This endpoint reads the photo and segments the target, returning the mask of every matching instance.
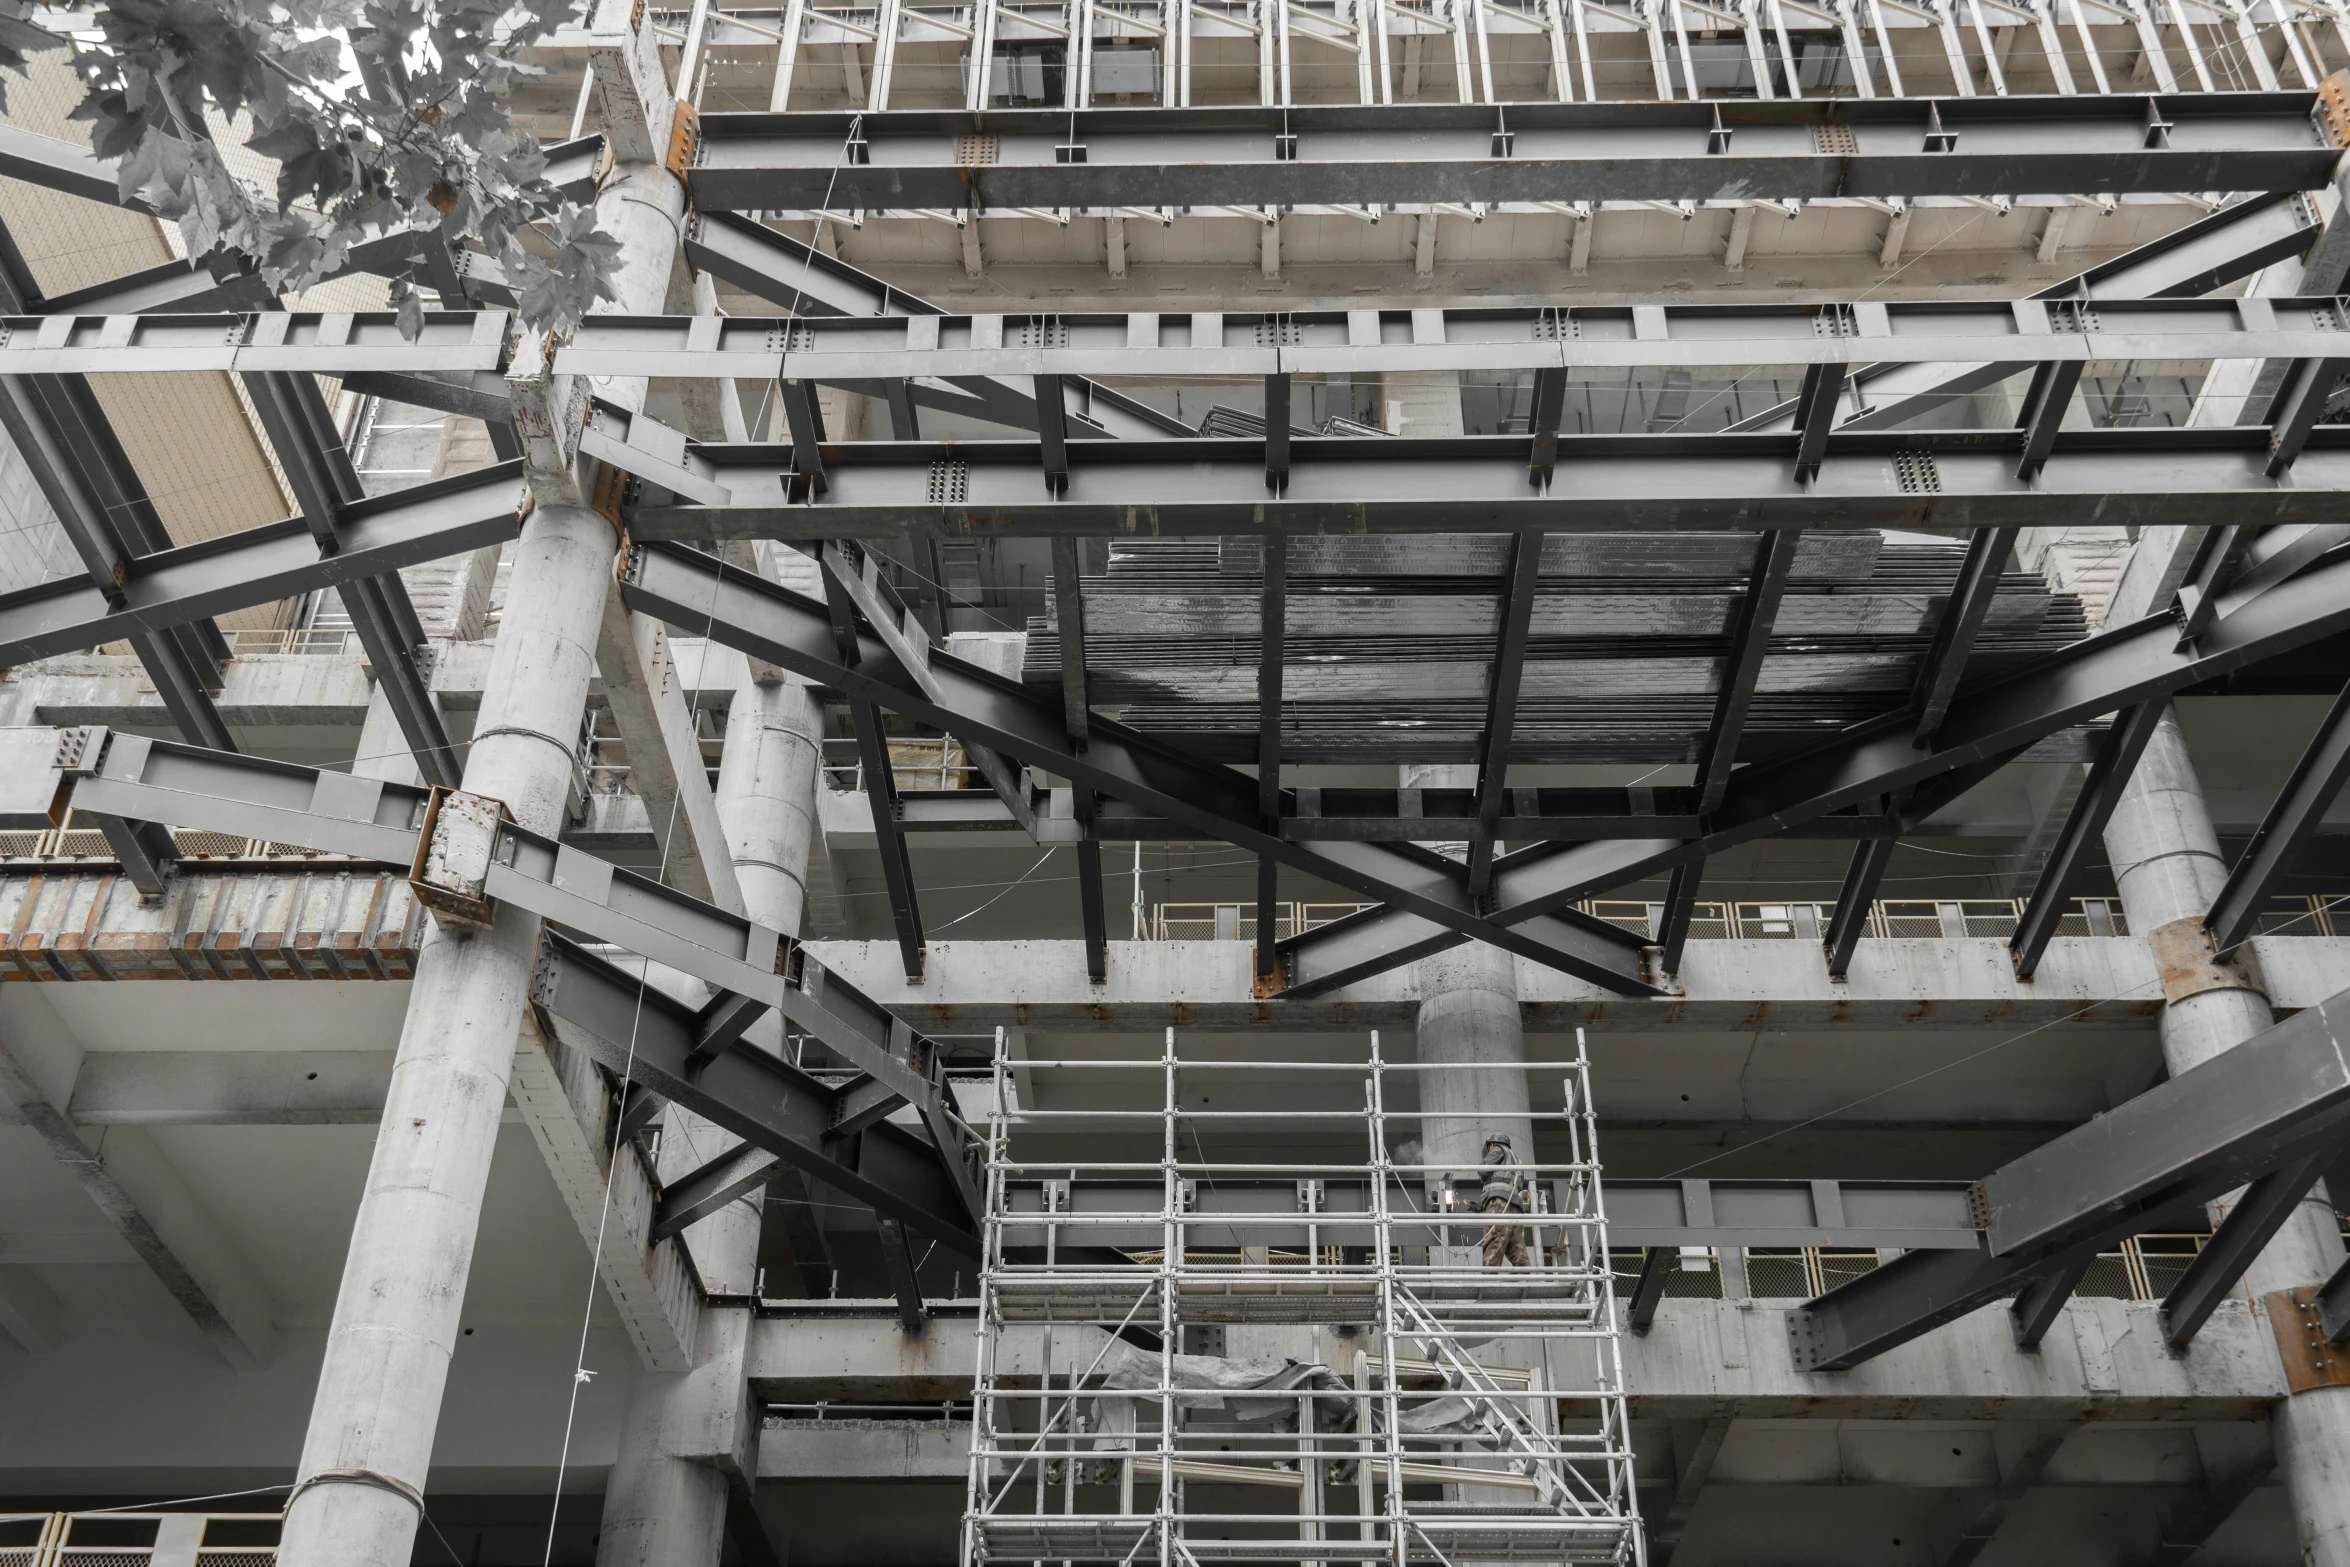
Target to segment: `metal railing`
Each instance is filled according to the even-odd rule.
[[[2026,905],[2025,900],[1989,899],[1896,899],[1873,902],[1863,934],[1875,938],[2004,938],[2013,935]],[[1695,904],[1689,939],[1822,940],[1836,911],[1834,902],[1754,900]],[[2121,904],[2116,899],[2075,898],[2059,923],[2058,936],[2129,935]],[[1585,913],[1628,929],[1653,936],[1664,911],[1661,904],[1595,899],[1581,906]]]
[[[975,766],[969,763],[961,743],[948,737],[906,737],[889,739],[888,747],[894,784],[899,791],[975,790],[986,787]],[[823,740],[823,781],[833,792],[864,792],[865,770],[854,739],[833,737]]]
[[[1255,903],[1200,903],[1161,903],[1151,908],[1146,940],[1256,940],[1257,911]],[[1276,935],[1278,940],[1328,924],[1375,904],[1286,902],[1276,904]]]
[[[0,1513],[0,1567],[274,1567],[283,1515],[276,1513],[105,1512]]]
[[[1670,1298],[1723,1299],[1736,1293],[1725,1284],[1725,1259],[1737,1264],[1728,1272],[1744,1274],[1744,1298],[1800,1300],[1813,1298],[1881,1266],[1882,1258],[1874,1249],[1803,1247],[1799,1248],[1684,1248],[1679,1267],[1667,1271],[1664,1294]],[[2162,1233],[2129,1237],[2116,1250],[2099,1254],[2073,1293],[2088,1297],[2154,1302],[2166,1297],[2210,1236],[2204,1233]],[[1645,1252],[1638,1247],[1610,1252],[1617,1297],[1629,1298],[1637,1281]]]
[[[311,626],[237,630],[226,633],[232,656],[285,654],[319,656],[362,656],[363,650],[355,631],[348,627]]]
[[[1910,0],[1724,0],[1297,0],[1273,9],[1237,0],[1090,0],[1085,4],[1006,0],[917,0],[876,10],[868,0],[798,1],[708,15],[708,41],[726,51],[730,92],[774,109],[819,109],[853,101],[869,109],[1257,105],[1991,96],[2128,92],[2140,86],[2161,93],[2312,88],[2350,52],[2350,12],[2336,0],[2075,0]],[[844,99],[832,49],[855,61],[858,83]],[[673,12],[661,32],[682,41],[688,13]]]
[[[1872,904],[1865,934],[1876,938],[2012,936],[2025,905],[2022,900],[1883,900]],[[1697,903],[1689,934],[1695,940],[1821,940],[1835,912],[1834,903],[1757,901]],[[1148,940],[1255,940],[1257,907],[1252,903],[1171,902],[1153,905],[1147,925]],[[2335,933],[2325,911],[2330,902],[2350,908],[2350,898],[2296,897],[2273,899],[2262,917],[2261,931],[2330,935]],[[2064,936],[2129,935],[2127,923],[2118,899],[2074,899],[2056,934]],[[1576,905],[1581,912],[1646,936],[1655,935],[1663,905],[1621,900],[1587,900]],[[1277,904],[1277,936],[1286,938],[1376,905],[1302,902]]]
[[[0,831],[0,863],[17,860],[117,863],[117,859],[103,832],[70,810],[61,827],[37,831]],[[302,846],[195,829],[168,829],[181,858],[226,862],[304,860],[343,860],[349,857],[318,852]]]

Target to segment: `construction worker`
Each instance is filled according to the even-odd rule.
[[[1506,1133],[1487,1137],[1480,1173],[1482,1209],[1493,1216],[1529,1212],[1525,1174]],[[1483,1265],[1498,1268],[1506,1263],[1529,1268],[1530,1262],[1523,1226],[1504,1222],[1492,1222],[1484,1230],[1482,1240]]]

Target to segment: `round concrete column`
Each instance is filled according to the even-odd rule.
[[[381,1126],[355,1222],[279,1555],[288,1567],[407,1567],[441,1402],[539,935],[538,917],[504,907],[487,930],[433,926],[420,951]],[[546,505],[533,510],[517,543],[516,567],[465,777],[467,790],[501,800],[524,827],[551,834],[560,826],[616,538],[611,522],[580,506]]]
[[[1486,1136],[1507,1135],[1520,1160],[1532,1162],[1534,1155],[1514,957],[1482,943],[1471,942],[1421,960],[1417,968],[1419,1003],[1416,1020],[1425,1163],[1448,1172],[1477,1170]],[[1478,769],[1460,765],[1410,765],[1398,769],[1403,788],[1474,788]],[[1465,844],[1439,843],[1426,846],[1457,858],[1465,854]]]
[[[745,1356],[752,1317],[746,1310],[705,1310],[692,1372],[642,1376],[632,1391],[617,1461],[608,1478],[597,1557],[598,1567],[716,1567],[723,1542],[730,1468],[754,1485],[755,1429],[745,1379]],[[792,936],[801,930],[816,799],[821,717],[804,684],[790,677],[771,685],[747,676],[737,687],[729,714],[715,801],[749,917]],[[755,1287],[763,1187],[691,1228],[684,1238],[709,1290],[745,1294]],[[672,1180],[738,1141],[674,1105],[665,1114],[660,1174]],[[754,1047],[781,1050],[780,1022],[770,1016],[747,1036]]]
[[[2167,1066],[2174,1076],[2209,1060],[2272,1025],[2269,1000],[2241,965],[2218,963],[2201,922],[2228,875],[2200,786],[2174,714],[2165,714],[2105,832],[2105,843],[2132,932],[2149,938],[2164,981],[2167,1002],[2160,1031]],[[2271,1415],[2279,1467],[2292,1497],[2305,1558],[2314,1567],[2350,1567],[2350,1388],[2329,1387],[2289,1397]],[[2252,1298],[2323,1281],[2345,1258],[2339,1225],[2322,1180],[2247,1270],[2243,1287]]]
[[[517,1039],[538,948],[539,918],[505,907],[486,930],[434,927],[420,949],[382,1122],[351,1239],[278,1558],[283,1567],[407,1567]],[[541,499],[523,522],[463,782],[466,792],[499,800],[521,826],[552,836],[562,826],[618,537],[614,523],[585,505]],[[621,168],[597,196],[598,227],[622,247],[614,311],[649,315],[664,308],[685,200],[680,181],[656,164]],[[642,397],[642,380],[599,389],[632,407]],[[653,141],[667,145],[665,105]],[[561,489],[571,476],[541,475]]]
[[[1535,1159],[1514,957],[1484,944],[1472,942],[1420,960],[1420,998],[1416,1019],[1425,1163],[1451,1173],[1477,1170],[1487,1136],[1506,1135],[1522,1162]]]
[[[738,686],[729,713],[716,796],[718,808],[749,916],[793,935],[802,929],[820,753],[821,718],[805,684],[789,677],[776,685],[747,679]]]

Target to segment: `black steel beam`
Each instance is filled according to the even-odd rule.
[[[1065,389],[1058,376],[1042,375],[1033,378],[1041,463],[1046,490],[1056,496],[1066,491],[1068,481],[1068,426]]]
[[[2105,744],[2065,822],[2009,943],[2016,976],[2030,980],[2065,911],[2075,886],[2091,860],[2102,848],[2102,835],[2168,705],[2163,699],[2140,703],[2124,711],[2107,736]]]
[[[685,232],[684,249],[689,263],[801,317],[941,316],[942,308],[803,242],[733,212],[697,211]],[[878,396],[891,407],[894,438],[913,439],[916,405],[960,412],[1023,429],[1035,428],[1034,400],[1024,389],[985,377],[955,377],[947,389],[896,378],[871,385],[839,384]],[[1097,382],[1083,381],[1088,416],[1073,421],[1071,434],[1079,439],[1137,435],[1186,436],[1194,433],[1184,422]]]
[[[461,782],[460,762],[430,691],[425,639],[404,583],[395,571],[344,584],[338,592],[422,777],[430,784],[453,789]],[[241,378],[322,556],[342,552],[341,520],[346,510],[364,498],[364,489],[312,375],[260,371]]]
[[[2295,524],[2266,529],[2242,549],[2238,571],[2226,585],[2245,597],[2298,574],[2350,540],[2350,522],[2326,525]]]
[[[1052,588],[1060,669],[1061,712],[1069,747],[1082,754],[1088,743],[1091,723],[1080,549],[1075,539],[1056,538],[1052,545]],[[1079,828],[1078,881],[1089,979],[1098,984],[1106,980],[1107,920],[1102,881],[1100,842],[1096,829],[1097,802],[1093,791],[1078,783],[1072,789]],[[1037,380],[1040,399],[1048,389],[1048,377]]]
[[[1674,866],[1669,876],[1666,894],[1658,916],[1654,933],[1661,971],[1669,975],[1677,975],[1686,946],[1698,892],[1705,867],[1704,859],[1696,859]]]
[[[883,1120],[908,1101],[897,1089],[868,1074],[861,1074],[836,1086],[831,1126],[836,1135],[846,1135]]]
[[[1309,105],[1190,108],[704,114],[688,182],[696,210],[1089,209],[1556,202],[1564,191],[1586,200],[1818,199],[2056,191],[2316,190],[2332,176],[2332,149],[2308,130],[2315,94],[2295,91],[2163,95],[1511,104],[1508,155],[1498,155],[1491,105]],[[982,167],[957,155],[969,136],[988,137],[994,160]],[[871,149],[870,162],[842,163],[840,149],[855,134]],[[2150,112],[2170,123],[2169,146],[2147,147]],[[1085,162],[1058,162],[1056,148],[1076,143],[1088,149]]]
[[[110,602],[121,603],[131,559],[171,547],[172,541],[86,379],[69,375],[0,376],[0,424],[26,461],[60,525],[82,559],[91,584]],[[200,618],[161,633],[136,635],[131,642],[177,729],[189,741],[232,751],[235,743],[213,699],[228,652],[225,639],[209,620]],[[0,303],[12,312],[30,312],[48,306],[4,225],[0,227]]]
[[[1992,527],[1973,534],[1956,581],[1937,621],[1933,638],[1921,666],[1912,698],[1918,736],[1929,744],[1949,707],[2013,551],[2018,530]]]
[[[1266,448],[1266,481],[1268,490],[1278,491],[1286,485],[1289,465],[1289,445],[1291,437],[1291,376],[1285,372],[1264,376]]]
[[[217,254],[204,260],[175,260],[64,293],[42,297],[36,306],[41,313],[63,315],[106,315],[132,313],[247,312],[269,308],[275,299],[257,272],[240,270],[227,257]]]
[[[192,653],[180,627],[159,630],[141,630],[127,637],[179,734],[191,743],[228,752],[238,749],[212,696],[219,682],[216,666]]]
[[[339,553],[322,557],[305,521],[298,518],[128,560],[118,594],[109,594],[94,584],[64,580],[0,596],[0,663],[17,663],[191,625],[211,616],[372,577],[394,568],[457,554],[514,537],[522,495],[518,462],[465,474],[363,502],[345,510]]]
[[[2251,540],[2251,529],[2233,524],[2220,524],[2207,529],[2201,538],[2186,575],[2174,594],[2171,610],[2178,621],[2181,639],[2188,642],[2201,635],[2215,615],[2219,590],[2227,584]]]
[[[1914,1250],[1789,1313],[1787,1323],[1795,1369],[1806,1372],[1848,1369],[1996,1301],[2021,1292],[2050,1272],[2071,1269],[2130,1235],[2176,1223],[2193,1223],[2202,1201],[2180,1199],[2158,1207],[2138,1206],[2115,1214],[2096,1236],[2058,1252],[2006,1258],[1984,1251]]]
[[[2052,733],[2201,684],[2350,629],[2350,564],[2335,560],[2248,598],[2233,590],[2223,597],[2223,613],[2205,637],[2183,649],[2167,613],[2107,630],[1980,687],[1961,690],[1931,745],[1919,747],[1906,710],[1860,725],[1822,746],[1738,770],[1718,809],[1691,834],[1645,839],[1601,839],[1562,848],[1525,850],[1498,864],[1489,921],[1504,925],[1565,909],[1576,901],[1757,839],[1801,828],[1868,800],[1915,789],[1921,808],[1943,779],[1980,780],[2002,760]],[[1318,954],[1310,942],[1293,949],[1293,987],[1316,985],[1334,973],[1356,979],[1426,954],[1433,932],[1409,915],[1380,913],[1325,927],[1344,936]]]
[[[1276,536],[1261,540],[1263,566],[1260,602],[1260,639],[1258,681],[1259,728],[1257,809],[1266,830],[1278,832],[1282,809],[1281,766],[1287,577],[1287,539]],[[1278,861],[1260,854],[1258,864],[1254,973],[1260,984],[1278,974]],[[1285,426],[1288,411],[1285,398],[1280,413]],[[1269,416],[1268,431],[1276,427]]]
[[[2158,1311],[2165,1345],[2174,1353],[2183,1353],[2217,1306],[2228,1296],[2245,1270],[2292,1215],[2342,1147],[2335,1142],[2253,1180],[2165,1296]]]
[[[1531,446],[1528,469],[1530,483],[1538,487],[1547,487],[1554,473],[1558,450],[1558,437],[1563,415],[1567,378],[1563,369],[1544,369],[1536,372],[1529,423]]]
[[[815,551],[830,590],[841,590],[899,664],[919,684],[926,682],[933,633],[913,616],[881,570],[878,555],[835,540]],[[1036,830],[1035,812],[1021,769],[985,746],[966,745],[966,756],[1005,808],[1011,822],[1034,837]],[[910,825],[902,796],[898,811],[901,829]],[[936,569],[926,580],[935,592]]]
[[[878,1232],[883,1264],[899,1314],[901,1328],[908,1337],[921,1336],[927,1324],[928,1314],[917,1279],[917,1266],[904,1225],[889,1213],[879,1213]]]
[[[1847,369],[1842,363],[1817,363],[1807,366],[1796,402],[1795,423],[1799,441],[1795,462],[1795,477],[1798,482],[1807,482],[1816,476],[1839,412]]]
[[[1266,491],[1261,437],[1069,442],[1067,491],[1046,493],[1035,441],[847,442],[825,450],[830,491],[812,502],[789,479],[796,458],[788,445],[695,443],[689,450],[730,492],[724,505],[690,500],[648,476],[627,510],[632,538],[680,540],[963,537],[983,521],[990,536],[1125,536],[1145,521],[1161,537],[1314,532],[1498,533],[1520,531],[1790,530],[1816,525],[1825,507],[1842,527],[1965,528],[2071,524],[2087,511],[2131,525],[2207,526],[2218,520],[2335,524],[2350,483],[2350,427],[2318,426],[2286,487],[2265,475],[2266,431],[2250,426],[2186,430],[2123,428],[2062,430],[2034,480],[2018,479],[2024,430],[1834,431],[1816,478],[1800,485],[1791,473],[1799,443],[1790,432],[1560,436],[1557,468],[1548,491],[1525,483],[1531,438],[1511,435],[1412,438],[1293,437],[1289,485],[1277,495]]]
[[[2299,855],[2350,775],[2350,687],[2346,687],[2306,746],[2284,786],[2244,848],[2205,920],[2217,951],[2228,952],[2249,937],[2272,890]]]
[[[2248,276],[2274,262],[2305,253],[2321,231],[2313,206],[2298,192],[2280,191],[2251,196],[2036,293],[2034,300],[2103,302],[2196,297]],[[1862,367],[1853,374],[1866,407],[1847,422],[1850,429],[1889,429],[1946,406],[1947,402],[2023,372],[2028,364],[2011,362],[1933,365],[1893,362]],[[1787,428],[1796,405],[1791,399],[1735,425],[1743,431]]]
[[[1646,1249],[1627,1307],[1627,1324],[1634,1334],[1645,1337],[1652,1327],[1657,1309],[1664,1295],[1669,1271],[1677,1257],[1677,1248],[1669,1246],[1651,1246]]]
[[[2094,1253],[2085,1252],[2035,1279],[2018,1292],[2009,1309],[2011,1330],[2017,1349],[2035,1353],[2051,1327],[2061,1318],[2064,1308],[2095,1259]]]
[[[167,829],[155,823],[93,812],[108,843],[125,874],[142,895],[142,900],[151,904],[160,900],[175,873],[180,856],[178,846]]]
[[[1372,842],[1293,843],[1263,829],[1256,807],[1256,781],[1237,771],[1201,762],[1094,714],[1088,717],[1088,741],[1082,752],[1068,740],[1066,705],[942,654],[930,661],[937,685],[927,693],[895,668],[876,643],[853,664],[843,661],[828,617],[817,605],[697,552],[664,544],[632,549],[621,588],[632,609],[669,618],[689,615],[715,639],[843,692],[853,701],[875,702],[964,739],[987,744],[1086,787],[1189,824],[1251,853],[1266,853],[1299,870],[1399,907],[1442,940],[1471,936],[1630,995],[1650,992],[1638,975],[1639,938],[1577,915],[1504,926],[1476,912],[1466,894],[1463,867],[1440,858]]]
[[[1411,843],[1464,840],[1476,824],[1474,789],[1303,787],[1285,790],[1274,830],[1294,842],[1357,841]],[[1693,792],[1685,788],[1574,786],[1507,790],[1498,837],[1511,844],[1579,843],[1600,839],[1689,838],[1702,826],[1691,805]],[[916,835],[1020,829],[1040,843],[1074,843],[1077,836],[1071,813],[1058,814],[1051,791],[1029,786],[1026,815],[1016,815],[1002,800],[974,790],[902,791],[904,829]],[[1111,798],[1096,801],[1096,827],[1105,843],[1222,841],[1220,834]],[[1943,775],[1914,794],[1895,824],[1905,835],[2014,758],[2002,755]],[[1785,836],[1847,844],[1886,833],[1887,817],[1848,806],[1789,826]]]
[[[1107,953],[1108,933],[1102,845],[1094,824],[1097,801],[1090,791],[1079,791],[1076,804],[1081,835],[1077,844],[1077,878],[1081,909],[1081,921],[1089,981],[1099,984],[1107,981]]]
[[[840,1138],[829,1132],[835,1092],[813,1077],[759,1050],[730,1049],[695,1069],[691,1063],[696,1012],[551,931],[543,935],[530,998],[558,1039],[600,1063],[874,1209],[901,1220],[967,1257],[981,1254],[974,1220],[938,1148],[886,1122]]]
[[[2338,1267],[2320,1288],[2315,1300],[2321,1331],[2327,1343],[2338,1344],[2350,1342],[2350,1260]]]
[[[1830,978],[1844,979],[1866,924],[1882,879],[1898,845],[1897,837],[1890,832],[1864,840],[1856,849],[1839,892],[1834,912],[1823,938]]]
[[[784,378],[777,382],[777,394],[785,414],[791,442],[788,452],[791,470],[799,482],[794,490],[804,489],[810,498],[820,498],[829,487],[823,450],[826,435],[816,382],[798,378]]]
[[[2266,471],[2273,478],[2293,467],[2324,409],[2331,392],[2350,368],[2350,358],[2304,359],[2293,366],[2270,419],[2270,453]]]
[[[779,1166],[778,1155],[759,1145],[745,1141],[678,1179],[663,1185],[656,1201],[648,1238],[656,1243],[674,1236],[752,1192],[764,1189]]]
[[[628,1084],[621,1093],[616,1141],[623,1143],[632,1141],[652,1123],[664,1107],[664,1100],[639,1084]]]
[[[685,257],[692,266],[784,308],[794,315],[867,317],[944,314],[943,309],[812,245],[733,212],[697,209],[684,234]]]
[[[1730,651],[1721,672],[1716,703],[1695,778],[1700,814],[1710,813],[1720,805],[1736,761],[1746,719],[1752,705],[1773,628],[1798,551],[1800,533],[1791,530],[1769,533],[1759,542],[1755,566],[1735,612],[1730,635]]]
[[[865,779],[865,786],[903,971],[910,980],[921,980],[926,966],[926,944],[908,842],[901,825],[901,812],[894,770],[881,709],[869,700],[851,699],[850,714]],[[845,562],[825,574],[826,602],[835,646],[843,658],[857,659],[863,649],[853,599],[840,579],[855,566]],[[897,660],[884,650],[881,658],[895,669]]]
[[[2306,1009],[1997,1170],[1981,1182],[1987,1225],[1978,1251],[1916,1250],[1808,1303],[1789,1318],[1797,1370],[1849,1368],[2135,1234],[2192,1219],[2211,1198],[2277,1171],[2299,1171],[2339,1150],[2350,1125],[2350,1033],[2344,1031],[2350,991]],[[2224,1273],[2233,1255],[2256,1250],[2262,1208],[2243,1228],[2241,1246],[2231,1241],[2206,1274]]]
[[[2038,365],[2026,393],[2017,425],[2024,437],[2015,475],[2019,481],[2030,482],[2038,476],[2046,464],[2086,365],[2077,361],[2050,361]]]
[[[1490,884],[1507,777],[1516,711],[1523,683],[1537,582],[1545,539],[1541,533],[1512,535],[1499,605],[1496,651],[1489,668],[1485,722],[1478,742],[1477,823],[1469,843],[1468,888],[1471,898],[1482,899]]]
[[[943,1106],[939,1048],[797,948],[780,932],[502,819],[487,850],[487,871],[472,889],[438,887],[453,898],[513,905],[634,952],[704,982],[721,995],[708,1009],[694,1011],[682,1051],[697,1058],[731,1055],[738,1027],[756,1013],[740,999],[779,1011],[790,1026],[911,1102],[941,1148],[960,1149],[968,1139]],[[399,866],[415,865],[435,790],[116,733],[78,764],[70,800],[75,810],[257,837]]]

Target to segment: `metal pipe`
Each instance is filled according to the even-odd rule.
[[[2160,1021],[2165,1060],[2173,1077],[2267,1029],[2273,1020],[2269,999],[2246,969],[2211,951],[2201,923],[2228,874],[2197,776],[2174,714],[2164,714],[2104,834],[2131,931],[2149,936],[2171,1000]],[[2350,1567],[2350,1387],[2322,1386],[2292,1395],[2274,1407],[2271,1418],[2278,1463],[2293,1503],[2304,1559],[2315,1567]],[[2243,1275],[2250,1298],[2325,1281],[2345,1260],[2341,1227],[2321,1179]],[[2214,1206],[2224,1211],[2240,1193]]]

